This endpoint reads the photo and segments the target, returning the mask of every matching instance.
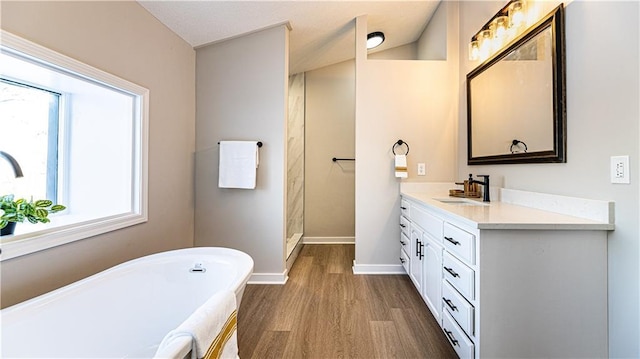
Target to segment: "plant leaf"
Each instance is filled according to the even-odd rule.
[[[57,205],[53,205],[50,210],[52,212],[58,212],[66,209],[67,208],[63,205],[55,204]]]
[[[39,219],[45,218],[48,216],[48,212],[46,209],[38,208],[35,211],[35,216]]]
[[[48,207],[52,205],[53,203],[52,201],[48,200],[39,200],[35,202],[35,206],[38,207]]]

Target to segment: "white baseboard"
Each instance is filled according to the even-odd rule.
[[[279,284],[283,285],[287,282],[288,278],[288,271],[286,270],[282,273],[253,273],[249,279],[248,284]]]
[[[404,268],[401,264],[394,265],[390,264],[388,265],[368,264],[356,264],[354,260],[353,267],[353,273],[356,275],[396,275],[407,274]]]
[[[311,237],[303,236],[303,244],[355,244],[355,237]]]

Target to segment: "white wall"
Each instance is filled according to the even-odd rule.
[[[135,2],[3,2],[1,6],[1,27],[5,30],[149,89],[150,94],[149,207],[149,222],[2,262],[2,306],[5,307],[49,291],[130,259],[165,250],[193,246],[193,161],[195,118],[195,51]]]
[[[399,211],[399,186],[401,180],[394,177],[392,146],[399,138],[411,145],[408,160],[409,181],[453,181],[456,170],[456,130],[458,114],[457,101],[458,92],[457,29],[457,3],[445,2],[441,6],[447,13],[447,61],[413,61],[367,60],[364,42],[366,35],[366,17],[358,17],[356,23],[356,230],[356,272],[400,270],[397,242],[400,234],[398,225]],[[416,166],[420,162],[426,163],[426,176],[417,176]]]
[[[196,146],[195,246],[222,246],[242,250],[253,257],[255,264],[253,280],[273,274],[278,280],[285,280],[285,266],[286,136],[288,73],[288,39],[289,29],[284,25],[197,49],[196,54],[197,95]],[[257,173],[257,186],[255,190],[227,189],[218,189],[218,143],[222,140],[259,140],[264,144],[260,151],[260,163]]]
[[[639,124],[640,112],[638,103],[639,95],[639,2],[602,2],[572,1],[566,8],[567,132],[567,164],[542,164],[466,166],[466,100],[464,90],[460,94],[458,178],[464,178],[467,173],[491,174],[492,182],[509,188],[596,199],[615,201],[616,229],[610,233],[608,244],[609,342],[610,358],[640,358],[640,304],[639,185],[640,181]],[[464,88],[464,75],[472,70],[473,66],[464,55],[467,50],[467,40],[504,4],[492,2],[460,2],[460,89]],[[631,185],[610,184],[609,163],[611,155],[630,155]],[[543,15],[558,3],[544,3],[549,8]]]

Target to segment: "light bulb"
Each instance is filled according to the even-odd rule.
[[[476,40],[472,40],[469,44],[469,60],[474,61],[478,60],[480,55],[479,42]]]
[[[478,36],[479,38],[479,56],[480,60],[484,60],[488,58],[491,54],[493,43],[492,45],[493,40],[492,31],[490,30],[481,30]]]
[[[508,13],[510,26],[518,28],[526,24],[525,7],[525,1],[515,1],[509,6]]]

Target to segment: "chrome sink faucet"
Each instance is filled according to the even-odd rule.
[[[23,173],[20,166],[13,156],[3,151],[0,151],[0,157],[4,157],[11,165],[14,171],[15,176],[16,178],[23,177]]]
[[[473,175],[469,173],[469,178],[468,183],[470,184],[475,183],[479,184],[483,186],[483,202],[490,202],[490,184],[489,175],[477,175],[477,177],[481,177],[485,179],[483,181],[475,180],[473,179]]]

